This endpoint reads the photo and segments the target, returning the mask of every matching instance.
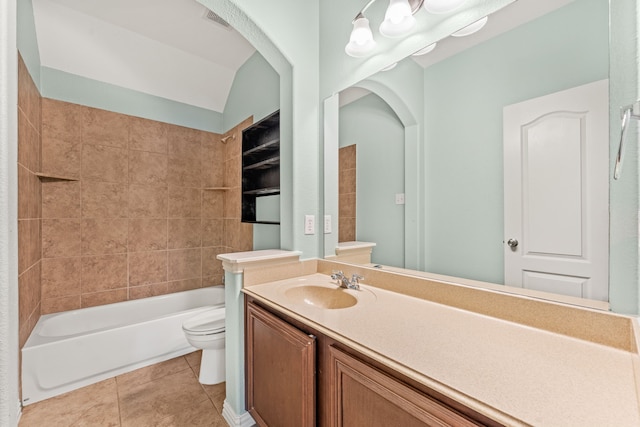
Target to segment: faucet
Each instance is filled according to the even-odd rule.
[[[360,275],[354,273],[350,280],[346,277],[342,271],[332,271],[331,277],[333,280],[337,280],[340,287],[350,289],[359,290],[359,281],[365,278]]]

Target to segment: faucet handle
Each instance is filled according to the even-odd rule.
[[[355,273],[352,275],[351,282],[355,284],[359,283],[359,280],[363,280],[364,278],[365,277]]]
[[[337,279],[341,279],[345,277],[343,272],[339,270],[334,270],[331,275],[331,279],[335,280]]]

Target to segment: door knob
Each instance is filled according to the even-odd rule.
[[[507,242],[508,246],[513,249],[517,247],[518,245],[518,241],[515,239],[509,239]]]

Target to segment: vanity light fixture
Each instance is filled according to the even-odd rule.
[[[395,62],[381,69],[380,71],[387,71],[391,70],[396,67],[398,63],[396,62]]]
[[[470,35],[478,31],[483,28],[486,24],[488,20],[488,16],[485,17],[451,34],[451,36],[456,37],[462,37]]]
[[[412,29],[415,24],[415,19],[413,16],[420,8],[425,0],[390,0],[389,5],[385,14],[385,19],[381,24],[379,29],[381,34],[387,37],[400,37],[406,34]],[[351,33],[349,42],[345,48],[345,52],[349,55],[355,57],[361,57],[365,56],[375,48],[376,44],[373,38],[373,34],[370,28],[368,19],[364,15],[365,11],[377,0],[370,0],[361,10],[352,21],[353,25],[353,29]]]
[[[467,0],[389,0],[389,5],[386,11],[384,20],[379,27],[379,31],[383,36],[391,38],[401,37],[409,33],[414,26],[416,21],[414,15],[424,5],[425,10],[430,13],[441,14],[452,12],[461,6]],[[349,41],[345,48],[345,52],[351,57],[363,57],[372,52],[376,45],[368,20],[363,13],[377,0],[369,0],[352,21],[353,27]],[[427,46],[422,54],[428,53]],[[435,48],[435,43],[431,48]]]

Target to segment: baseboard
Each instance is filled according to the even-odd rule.
[[[234,410],[229,403],[225,399],[223,406],[222,416],[231,427],[252,427],[257,425],[254,420],[248,412],[244,412],[244,413],[240,415],[236,414]]]

